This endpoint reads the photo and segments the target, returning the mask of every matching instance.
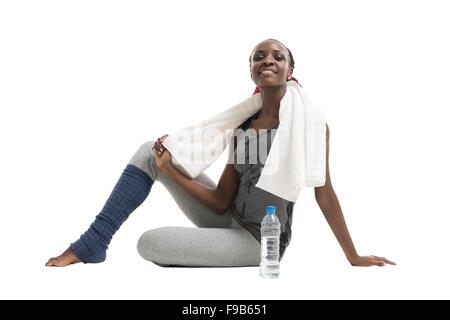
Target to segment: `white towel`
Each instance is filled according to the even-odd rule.
[[[280,102],[279,117],[280,122],[264,165],[260,178],[255,186],[287,200],[295,202],[302,187],[316,187],[325,185],[326,173],[326,119],[321,109],[309,99],[297,82],[290,80],[287,84],[287,90]],[[260,92],[246,99],[240,103],[207,120],[185,128],[173,134],[169,134],[162,144],[168,149],[172,156],[172,163],[177,169],[190,178],[195,178],[212,164],[221,154],[230,142],[235,129],[247,119],[262,108],[262,98]]]

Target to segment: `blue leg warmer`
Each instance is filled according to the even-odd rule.
[[[89,228],[77,241],[71,244],[72,251],[83,263],[98,263],[103,262],[106,258],[106,251],[111,240],[114,234],[128,217],[147,197],[154,182],[147,173],[134,165],[128,164],[124,170],[103,208]]]

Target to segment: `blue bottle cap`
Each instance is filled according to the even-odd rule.
[[[275,206],[266,206],[266,213],[275,213],[276,209]]]

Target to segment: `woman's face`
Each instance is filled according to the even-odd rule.
[[[250,67],[251,77],[255,84],[260,88],[278,86],[285,84],[292,75],[293,73],[293,68],[289,66],[289,54],[287,49],[281,44],[272,40],[265,40],[256,46],[251,57]]]

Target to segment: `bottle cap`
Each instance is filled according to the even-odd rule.
[[[275,213],[276,209],[276,207],[274,206],[266,206],[266,213]]]

